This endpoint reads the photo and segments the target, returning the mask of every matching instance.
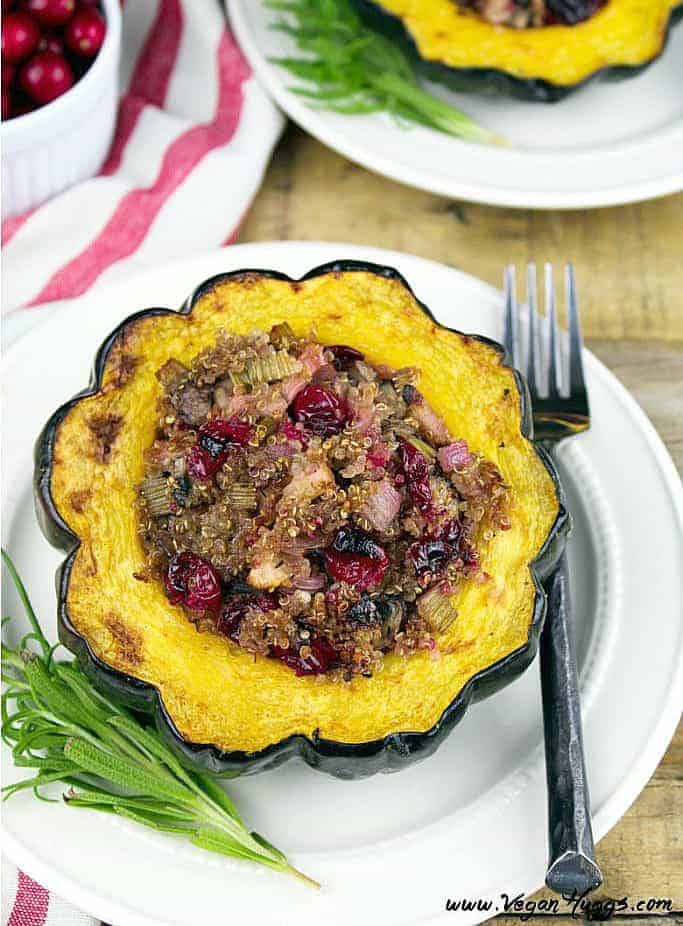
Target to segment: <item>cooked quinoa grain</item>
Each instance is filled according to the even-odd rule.
[[[195,357],[189,367],[172,358],[156,373],[162,387],[156,440],[146,453],[145,477],[138,490],[141,528],[150,574],[163,582],[170,602],[181,605],[199,631],[223,634],[253,655],[278,659],[299,675],[316,674],[344,680],[378,671],[387,652],[405,656],[424,649],[438,656],[438,636],[457,618],[449,597],[462,582],[488,580],[480,567],[475,541],[509,527],[507,491],[498,469],[451,435],[419,391],[419,370],[373,366],[359,351],[344,345],[327,346],[295,335],[285,324],[244,337],[221,333],[215,345]]]

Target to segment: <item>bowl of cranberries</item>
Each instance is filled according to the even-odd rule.
[[[98,171],[106,156],[114,131],[117,102],[117,81],[121,26],[120,0],[2,0],[2,204],[4,217],[21,213]]]

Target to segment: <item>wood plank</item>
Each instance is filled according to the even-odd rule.
[[[574,261],[579,281],[584,332],[591,348],[635,396],[662,437],[679,469],[683,472],[683,256],[680,243],[683,224],[683,194],[647,203],[610,209],[569,212],[514,211],[457,202],[410,189],[357,167],[290,125],[277,150],[261,190],[240,234],[241,241],[286,239],[329,240],[393,248],[444,262],[499,285],[504,262]],[[598,897],[629,897],[632,904],[651,898],[671,898],[673,914],[650,915],[631,910],[614,918],[631,919],[643,926],[683,926],[683,723],[651,780],[625,816],[597,847],[605,880]],[[576,920],[560,909],[558,916],[533,915],[534,926],[567,926]],[[520,922],[518,917],[500,916],[505,926]],[[542,891],[534,899],[551,899],[550,892]]]
[[[338,155],[291,125],[278,147],[264,183],[239,235],[242,241],[286,239],[327,240],[373,245],[405,251],[456,266],[499,286],[505,261],[522,265],[527,261],[574,262],[581,288],[586,337],[683,340],[683,261],[681,257],[681,230],[683,226],[683,194],[641,204],[599,210],[563,212],[502,209],[454,201],[409,188],[369,172]]]

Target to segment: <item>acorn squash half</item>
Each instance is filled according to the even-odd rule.
[[[539,580],[550,570],[563,548],[568,525],[557,475],[548,457],[530,441],[530,406],[523,380],[504,363],[503,348],[487,339],[462,334],[439,325],[395,270],[367,263],[341,262],[318,267],[298,281],[271,271],[242,271],[215,277],[200,285],[180,312],[151,308],[130,317],[109,336],[97,354],[92,385],[59,409],[48,422],[36,445],[36,504],[45,536],[69,553],[57,577],[60,636],[98,685],[131,706],[152,711],[160,728],[186,759],[225,775],[271,767],[298,753],[308,764],[340,777],[351,778],[396,769],[433,751],[473,701],[500,689],[528,666],[535,654],[547,604]],[[136,487],[143,475],[143,452],[153,441],[159,385],[155,373],[170,357],[186,362],[215,341],[220,328],[243,334],[286,320],[299,335],[314,329],[319,341],[357,346],[375,363],[421,368],[421,390],[452,431],[498,466],[510,488],[510,529],[479,545],[482,566],[492,577],[485,585],[466,584],[457,597],[458,618],[439,641],[442,654],[436,661],[423,652],[410,657],[388,656],[382,672],[344,684],[323,678],[299,677],[277,660],[252,656],[223,636],[197,632],[179,607],[170,605],[159,582],[136,580],[146,565],[138,530]]]
[[[523,29],[516,29],[493,25],[472,11],[460,8],[456,0],[354,0],[357,9],[369,25],[405,47],[417,62],[426,77],[444,83],[453,89],[508,93],[516,97],[543,102],[556,102],[600,72],[619,78],[633,75],[655,60],[663,51],[670,27],[683,13],[682,0],[607,0],[606,5],[588,19],[575,25],[555,25]]]

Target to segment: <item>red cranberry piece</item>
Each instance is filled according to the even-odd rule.
[[[347,345],[335,345],[328,348],[333,355],[333,364],[336,370],[343,371],[350,369],[356,361],[364,361],[364,354],[357,350]]]
[[[1,101],[1,115],[3,121],[12,117],[12,103],[9,89],[3,86],[1,92],[2,96]]]
[[[38,45],[38,51],[49,51],[56,54],[64,55],[64,45],[61,37],[54,33],[44,33]]]
[[[345,527],[339,529],[331,545],[323,553],[328,572],[337,581],[343,581],[361,590],[380,583],[389,564],[389,560],[384,550],[369,534],[355,527]]]
[[[317,675],[326,673],[338,658],[338,654],[328,639],[322,635],[312,639],[309,644],[311,652],[306,657],[302,656],[300,650],[292,647],[286,650],[279,647],[273,647],[272,654],[290,668],[294,670],[297,676]]]
[[[240,626],[243,619],[249,609],[257,608],[263,612],[271,611],[277,607],[277,601],[273,595],[265,593],[257,596],[243,595],[235,595],[227,599],[218,618],[217,628],[220,633],[227,636],[235,642],[238,642]]]
[[[408,557],[412,562],[420,579],[424,574],[429,573],[434,577],[442,574],[453,552],[450,546],[442,540],[428,537],[424,537],[412,544],[408,551]]]
[[[103,44],[106,32],[105,20],[95,7],[87,7],[78,10],[65,28],[65,42],[69,49],[75,54],[85,58],[93,57],[97,54]]]
[[[23,0],[23,8],[44,28],[51,28],[63,26],[69,21],[74,14],[76,7],[75,0]]]
[[[429,463],[426,457],[414,445],[402,438],[399,438],[399,455],[405,478],[405,482],[412,501],[426,519],[434,518],[435,512],[429,480]]]
[[[206,481],[219,471],[232,448],[246,445],[253,435],[253,430],[250,424],[234,418],[228,420],[215,418],[209,421],[201,427],[198,433],[198,443],[191,448],[187,458],[187,468],[190,476],[201,481]]]
[[[7,61],[2,61],[1,65],[2,81],[2,89],[4,90],[9,88],[14,78],[16,71],[15,65]]]
[[[213,456],[221,454],[232,445],[243,446],[250,441],[253,435],[253,429],[250,424],[236,418],[226,419],[215,418],[210,420],[199,429],[199,444]]]
[[[308,384],[296,396],[291,406],[291,413],[296,422],[302,423],[306,429],[321,437],[327,437],[342,431],[344,427],[351,417],[347,406],[343,399],[333,390],[320,385]]]
[[[26,13],[18,10],[3,17],[1,32],[1,48],[4,61],[14,64],[23,60],[33,53],[37,46],[40,39],[40,31],[36,22]]]
[[[32,100],[42,105],[48,103],[62,95],[71,88],[74,82],[73,72],[67,60],[62,56],[49,51],[36,53],[23,67],[20,74],[20,82],[23,89]]]
[[[281,427],[281,431],[288,440],[295,440],[301,443],[304,449],[308,447],[309,439],[305,432],[301,429],[297,428],[295,424],[287,417]]]
[[[214,458],[198,444],[191,448],[186,460],[188,473],[194,479],[201,481],[205,481],[211,478],[221,468],[223,460],[219,458]]]
[[[212,565],[206,560],[190,552],[183,552],[173,557],[169,564],[165,578],[165,588],[167,596],[173,604],[181,603],[191,611],[216,611],[221,605],[221,589],[219,577]]]
[[[71,17],[74,13],[76,8],[76,0],[20,0],[20,6],[38,23],[42,31],[63,26]]]

